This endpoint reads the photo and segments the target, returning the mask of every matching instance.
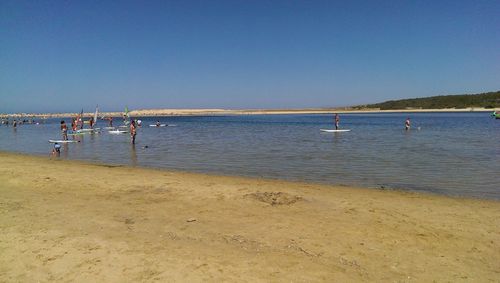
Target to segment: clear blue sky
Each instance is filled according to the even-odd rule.
[[[132,109],[147,108],[287,108],[342,106],[382,101],[391,99],[448,94],[473,93],[500,90],[500,1],[332,1],[259,1],[255,0],[207,1],[39,1],[1,0],[0,5],[0,112],[80,111],[82,107],[91,112],[97,103],[104,110],[122,110],[126,104]]]

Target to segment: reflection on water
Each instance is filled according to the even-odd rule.
[[[144,127],[139,128],[135,147],[131,145],[129,134],[113,135],[105,131],[98,134],[87,134],[68,137],[82,142],[63,145],[61,157],[136,166],[148,166],[201,172],[274,178],[375,187],[398,188],[439,193],[500,199],[500,144],[500,120],[491,119],[488,113],[411,113],[412,127],[410,131],[404,131],[404,124],[407,114],[359,114],[341,115],[341,128],[353,130],[345,133],[321,133],[320,128],[333,128],[332,115],[281,115],[202,117],[175,117],[159,118],[162,123],[178,125],[174,127],[148,127],[156,122],[157,118],[142,118]],[[53,119],[42,125],[19,125],[17,130],[0,125],[0,149],[46,155],[52,149],[47,140],[60,137],[59,120]],[[107,126],[103,121],[96,125],[101,128]]]
[[[138,166],[137,155],[136,149],[136,145],[135,144],[131,144],[130,149],[130,165],[134,166]]]
[[[67,143],[63,143],[61,149],[61,156],[64,158],[68,158],[69,156],[69,145]]]

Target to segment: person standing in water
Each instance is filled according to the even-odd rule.
[[[76,119],[74,118],[72,118],[71,124],[71,128],[74,133],[77,129],[77,126]]]
[[[335,117],[335,129],[337,130],[339,129],[339,125],[340,119],[338,114],[336,112]]]
[[[63,140],[67,140],[68,139],[67,132],[68,128],[67,130],[67,125],[66,125],[64,120],[63,120],[59,123],[61,124],[60,127],[62,134],[62,136]]]
[[[83,119],[81,116],[79,118],[78,116],[77,123],[79,129],[83,129],[84,124]]]
[[[134,120],[132,120],[130,126],[131,143],[134,144],[135,144],[136,132],[136,128]]]
[[[406,131],[410,130],[411,125],[410,118],[408,117],[405,122],[405,130],[408,130]]]

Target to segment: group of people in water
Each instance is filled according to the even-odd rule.
[[[7,119],[3,119],[0,121],[0,125],[7,125],[5,126],[13,125],[11,126],[15,128],[19,125],[24,124],[37,124],[34,119],[18,119],[20,120],[14,119],[11,123],[7,117]]]
[[[137,133],[137,127],[142,125],[142,120],[136,120],[132,119],[130,122],[129,128],[131,139],[131,143],[135,145],[135,141]],[[77,118],[72,118],[71,123],[71,129],[73,133],[77,133],[79,129],[83,131],[85,122],[81,117],[75,117]],[[61,119],[60,124],[60,128],[63,142],[68,140],[68,127],[65,121]],[[59,155],[61,146],[58,142],[56,142],[52,151],[52,155]],[[94,129],[96,122],[92,116],[87,122],[89,125],[90,129]],[[103,118],[103,119],[108,121],[109,127],[113,127],[113,117]]]
[[[137,127],[139,127],[143,124],[141,120],[137,120],[131,119],[129,129],[130,130],[131,140],[132,144],[135,144],[135,139],[137,132]],[[80,117],[72,118],[71,124],[71,128],[72,132],[76,132],[79,130],[85,129],[84,128],[85,121]],[[60,128],[62,135],[63,140],[68,140],[68,127],[65,121],[61,120],[60,124]],[[90,129],[94,129],[96,122],[92,116],[87,122],[89,125]],[[113,127],[113,117],[103,118],[103,119],[107,120],[110,128]]]
[[[137,127],[142,127],[142,121],[140,120],[131,119],[129,125],[129,131],[132,144],[135,144],[137,133]],[[71,125],[72,132],[76,132],[83,129],[85,123],[81,117],[72,118]],[[68,128],[64,120],[61,120],[60,124],[60,128],[62,135],[64,141],[68,140]],[[334,121],[335,129],[339,130],[340,121],[340,117],[338,113],[334,114]],[[410,130],[411,126],[411,122],[409,116],[405,121],[404,126],[406,131]],[[53,154],[59,154],[61,146],[58,142],[54,144]],[[90,129],[94,129],[95,124],[96,122],[92,116],[88,121]],[[108,121],[109,127],[113,127],[113,117],[103,118],[103,119]],[[158,128],[162,125],[158,119],[155,125]],[[15,128],[16,120],[14,120],[13,124]]]

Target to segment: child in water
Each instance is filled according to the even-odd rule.
[[[61,145],[59,143],[55,143],[54,146],[53,150],[52,151],[52,155],[56,155],[58,156],[60,155],[60,151]]]

